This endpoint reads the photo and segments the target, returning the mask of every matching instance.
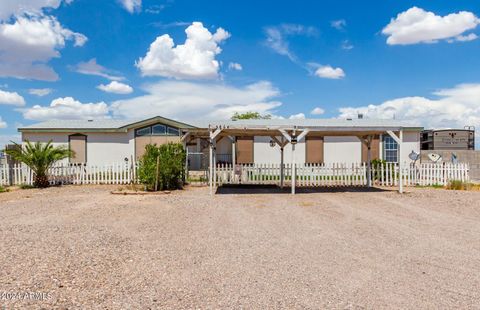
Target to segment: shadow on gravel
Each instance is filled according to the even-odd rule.
[[[223,194],[227,195],[232,194],[290,194],[291,192],[290,187],[285,187],[282,189],[275,185],[224,185],[217,188],[216,194]],[[363,187],[296,187],[296,194],[324,193],[332,193],[339,192],[337,193],[348,192],[357,192],[361,193],[370,192],[393,192],[397,189],[384,189],[372,187],[373,188]]]

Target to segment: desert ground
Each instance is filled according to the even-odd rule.
[[[222,189],[212,198],[206,188],[193,188],[168,194],[141,196],[111,195],[118,186],[66,186],[39,190],[21,190],[0,194],[0,308],[101,308],[106,309],[251,308],[412,308],[480,308],[480,192],[470,192],[409,188],[407,194],[399,195],[394,189],[367,191],[349,189],[341,190],[308,190],[295,196],[266,189]],[[36,293],[38,298],[25,298],[24,292]]]

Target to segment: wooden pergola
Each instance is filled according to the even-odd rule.
[[[199,137],[209,139],[209,181],[210,193],[213,194],[216,187],[216,143],[220,137],[228,137],[232,142],[232,163],[236,165],[236,137],[252,137],[259,136],[270,137],[280,148],[281,165],[280,176],[280,183],[283,188],[284,182],[284,147],[290,143],[292,147],[292,154],[291,163],[294,168],[296,162],[295,153],[296,144],[303,141],[306,137],[343,136],[357,136],[367,149],[367,172],[371,172],[371,146],[374,135],[387,134],[397,142],[399,155],[402,148],[404,131],[421,130],[422,128],[407,125],[394,120],[377,120],[357,119],[353,120],[325,119],[313,119],[309,120],[247,120],[216,122],[209,123],[208,127],[189,129],[181,139],[185,141],[189,137]],[[296,169],[292,169],[291,193],[295,195],[296,187]],[[399,166],[400,180],[402,177],[402,163],[399,159]],[[403,184],[399,181],[399,192],[403,194]],[[370,178],[367,187],[372,187]]]

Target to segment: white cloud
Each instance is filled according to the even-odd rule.
[[[341,79],[345,77],[345,73],[343,69],[339,68],[333,68],[333,67],[329,65],[324,65],[326,66],[320,66],[315,70],[314,75],[321,78],[332,79]]]
[[[213,79],[218,77],[219,63],[214,57],[222,52],[219,44],[229,38],[231,34],[219,27],[213,35],[201,22],[194,22],[185,30],[187,37],[185,43],[175,46],[173,39],[167,34],[157,37],[150,47],[145,57],[141,58],[136,62],[136,66],[140,69],[143,76],[161,76],[179,79]]]
[[[480,128],[480,84],[461,84],[453,88],[440,90],[433,93],[434,98],[416,97],[405,97],[387,101],[377,105],[371,105],[359,107],[346,107],[338,109],[340,113],[339,118],[356,117],[358,113],[362,113],[366,117],[374,119],[401,119],[425,126],[427,128],[446,128],[450,127],[459,128],[469,125]]]
[[[3,122],[1,115],[0,118],[0,129],[7,128],[7,124],[4,120]],[[0,148],[1,150],[1,145]]]
[[[50,94],[53,90],[49,88],[42,88],[40,89],[29,89],[29,94],[34,95],[41,97],[45,96]]]
[[[476,34],[472,33],[471,33],[467,35],[462,35],[455,37],[455,39],[448,40],[449,43],[452,43],[456,41],[461,42],[466,42],[475,40],[479,37]]]
[[[108,118],[108,108],[107,104],[103,102],[93,103],[82,103],[71,97],[66,97],[64,98],[58,98],[52,101],[49,106],[44,106],[36,105],[30,108],[21,110],[25,119],[41,121],[56,119],[89,119]]]
[[[315,107],[310,113],[310,114],[315,115],[321,115],[325,113],[325,110],[319,107]]]
[[[344,29],[346,26],[347,25],[345,20],[343,19],[339,19],[341,20],[336,20],[331,22],[331,26],[336,29],[339,30],[344,30]]]
[[[126,84],[115,81],[112,81],[112,82],[106,85],[102,84],[98,85],[97,88],[105,92],[119,94],[129,94],[133,92],[133,88],[130,86]]]
[[[275,108],[282,104],[275,99],[282,94],[269,82],[264,81],[242,87],[235,87],[217,83],[199,83],[165,80],[146,86],[143,90],[148,94],[138,97],[114,102],[111,106],[114,116],[137,118],[149,117],[153,115],[160,115],[185,121],[202,119],[228,119],[236,112],[242,113],[252,111],[264,114],[273,114]]]
[[[0,3],[0,21],[4,20],[8,20],[12,15],[21,15],[26,12],[35,13],[41,13],[43,8],[48,8],[57,9],[63,1],[61,0],[2,0]],[[68,0],[64,3],[69,3],[73,0]]]
[[[25,101],[23,97],[16,92],[9,92],[0,90],[0,105],[4,104],[5,105],[23,106],[25,105]]]
[[[342,43],[341,48],[344,50],[350,50],[354,48],[353,44],[351,44],[349,40],[344,40]]]
[[[230,62],[228,66],[229,69],[231,70],[242,71],[243,69],[242,65],[238,63],[232,62]]]
[[[305,114],[303,113],[299,113],[297,114],[292,115],[288,118],[291,119],[305,119]]]
[[[119,0],[120,4],[130,13],[132,13],[140,11],[142,6],[142,0]]]
[[[41,14],[31,14],[18,15],[9,22],[0,23],[0,76],[7,77],[13,77],[23,79],[32,79],[54,81],[58,79],[58,75],[47,64],[50,59],[60,57],[59,49],[64,48],[68,40],[73,41],[75,46],[82,46],[88,40],[83,34],[77,33],[62,27],[55,17]]]
[[[397,17],[392,19],[388,25],[381,32],[387,36],[387,44],[392,45],[404,45],[420,43],[434,43],[440,40],[449,39],[462,38],[465,32],[476,28],[480,21],[473,13],[465,11],[450,14],[442,17],[417,7],[413,7],[408,10],[397,15]]]
[[[21,135],[17,134],[13,134],[15,135],[0,135],[0,149],[3,149],[7,144],[11,144],[12,142],[10,141],[13,141],[19,143],[21,142]]]
[[[158,14],[164,10],[167,6],[166,4],[163,4],[159,5],[153,5],[145,9],[146,14],[147,13],[154,14]]]
[[[278,26],[265,27],[264,30],[266,36],[265,45],[267,46],[277,53],[281,55],[286,56],[293,62],[297,62],[297,57],[290,49],[288,38],[292,36],[300,35],[307,36],[314,36],[318,34],[318,30],[314,27],[295,24],[282,24]]]
[[[86,62],[81,62],[77,64],[74,68],[74,71],[81,74],[98,76],[111,80],[115,81],[119,81],[124,79],[124,77],[117,75],[113,75],[116,73],[111,70],[108,69],[97,63],[96,59],[94,58],[93,58]]]

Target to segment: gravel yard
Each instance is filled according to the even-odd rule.
[[[166,195],[122,196],[109,194],[117,187],[97,186],[69,187],[40,190],[24,190],[0,194],[0,289],[1,307],[139,309],[154,308],[454,308],[480,308],[480,192],[460,192],[426,189],[408,189],[408,194],[400,195],[393,191],[362,192],[350,191],[303,193],[295,196],[257,191],[224,189],[212,199],[207,188],[194,188]],[[45,293],[44,300],[35,300],[12,294],[26,292]]]

